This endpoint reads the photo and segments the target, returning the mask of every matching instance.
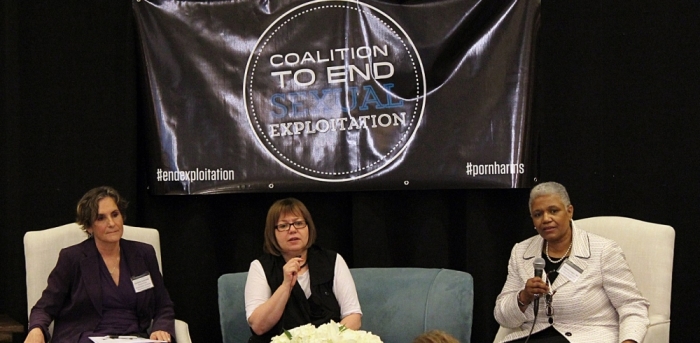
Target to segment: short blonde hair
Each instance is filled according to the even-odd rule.
[[[461,343],[457,339],[448,333],[440,330],[432,330],[424,333],[420,335],[414,339],[413,343]]]

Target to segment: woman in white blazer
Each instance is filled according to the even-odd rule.
[[[516,244],[512,250],[508,267],[508,276],[502,291],[497,298],[494,315],[499,324],[505,327],[520,329],[505,337],[503,342],[524,342],[532,329],[529,342],[602,342],[619,343],[642,342],[648,323],[648,302],[640,293],[621,249],[614,241],[586,232],[575,226],[572,220],[573,208],[565,188],[554,181],[537,185],[531,190],[529,204],[531,216],[538,235]],[[543,277],[535,277],[533,262],[538,256],[545,260]],[[539,307],[536,323],[534,309],[536,301]]]

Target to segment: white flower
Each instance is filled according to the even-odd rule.
[[[330,323],[324,324],[316,328],[312,324],[308,324],[292,329],[272,338],[271,343],[382,343],[381,339],[377,336],[365,331],[359,330],[351,330],[340,324],[331,321]]]

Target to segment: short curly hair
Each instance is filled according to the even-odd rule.
[[[550,195],[557,195],[565,206],[568,207],[571,203],[567,190],[564,186],[556,182],[545,182],[537,185],[531,189],[529,200],[529,210],[532,211],[532,205],[535,199],[541,196]]]
[[[99,201],[107,197],[111,197],[116,204],[124,220],[126,220],[125,211],[129,203],[113,188],[108,186],[100,186],[92,189],[85,193],[78,203],[76,210],[76,223],[80,225],[83,231],[87,232],[87,229],[91,227],[97,218],[99,210]]]

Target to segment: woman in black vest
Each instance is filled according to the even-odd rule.
[[[265,228],[264,255],[251,263],[245,289],[246,315],[253,334],[249,342],[270,342],[271,338],[293,328],[310,323],[317,326],[332,321],[338,322],[353,330],[360,330],[362,314],[353,280],[347,265],[341,256],[335,252],[315,246],[316,231],[311,215],[303,203],[293,197],[276,201],[268,211]]]

